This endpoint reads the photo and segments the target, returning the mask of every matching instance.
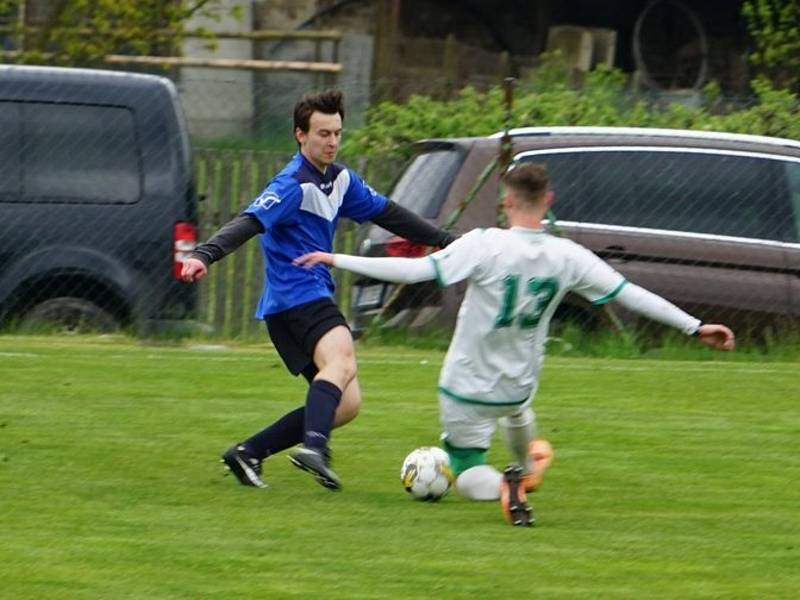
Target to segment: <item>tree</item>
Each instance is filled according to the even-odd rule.
[[[796,0],[746,0],[742,7],[742,14],[747,24],[748,30],[755,44],[755,49],[749,58],[754,67],[759,70],[760,75],[768,79],[775,88],[784,89],[800,93],[800,3]]]
[[[90,66],[102,63],[105,56],[112,54],[155,55],[171,55],[187,35],[185,24],[192,16],[201,16],[214,19],[219,18],[225,10],[218,0],[57,0],[47,3],[47,15],[43,21],[32,26],[25,17],[26,0],[0,0],[0,21],[8,22],[5,48],[15,47],[15,51],[5,56],[5,62],[11,57],[19,62]],[[213,46],[214,36],[209,30],[194,31]]]

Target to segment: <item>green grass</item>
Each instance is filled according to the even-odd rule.
[[[366,399],[361,417],[334,435],[335,466],[346,486],[341,493],[329,493],[278,455],[264,465],[271,490],[247,489],[220,475],[219,452],[299,403],[304,384],[286,375],[275,352],[265,346],[155,346],[124,339],[2,336],[0,340],[0,599],[180,598],[355,599],[390,598],[540,598],[796,598],[800,583],[800,382],[796,363],[731,362],[549,357],[536,404],[542,434],[554,443],[557,458],[542,489],[533,497],[538,523],[532,530],[505,526],[496,503],[471,503],[451,494],[437,505],[414,502],[400,488],[399,467],[408,450],[437,440],[438,426],[434,389],[443,354],[436,350],[368,346],[359,348],[360,378]],[[507,460],[499,440],[489,457],[499,467]]]

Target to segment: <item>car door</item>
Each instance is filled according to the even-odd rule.
[[[22,108],[18,103],[8,102],[0,102],[0,208],[4,217],[0,220],[0,303],[11,291],[11,283],[4,280],[4,276],[16,253],[18,248],[27,235],[20,226],[18,217],[13,210],[14,205],[6,203],[18,201],[22,193],[22,164],[19,149],[22,145]]]
[[[747,326],[760,316],[786,315],[789,308],[789,286],[786,265],[785,245],[793,225],[781,159],[758,153],[691,148],[642,146],[585,148],[584,195],[581,242],[616,267],[628,279],[667,298],[706,321],[727,319]]]

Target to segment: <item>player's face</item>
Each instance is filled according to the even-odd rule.
[[[301,153],[315,166],[322,172],[335,160],[340,144],[342,132],[342,120],[339,114],[327,114],[315,111],[310,117],[308,133],[297,128],[295,133],[300,146]]]

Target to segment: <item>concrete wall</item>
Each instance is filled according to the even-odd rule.
[[[249,137],[253,126],[254,108],[254,78],[252,70],[197,68],[182,68],[178,85],[192,135],[198,138]],[[183,55],[187,57],[210,58],[253,59],[253,42],[246,40],[218,39],[216,50],[206,50],[201,40],[188,39],[183,46]],[[237,5],[243,14],[240,20],[227,15],[219,21],[195,17],[187,25],[188,30],[201,27],[214,31],[248,32],[253,29],[253,8],[250,0],[223,0],[222,4],[227,10]]]

